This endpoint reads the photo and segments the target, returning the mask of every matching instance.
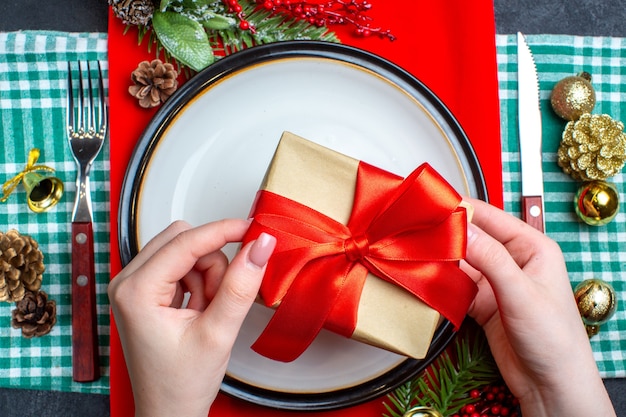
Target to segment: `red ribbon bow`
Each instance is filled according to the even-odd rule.
[[[369,272],[410,292],[459,327],[476,293],[476,284],[458,267],[465,254],[467,218],[464,208],[458,208],[462,197],[428,164],[421,165],[405,179],[360,161],[352,212],[347,226],[302,204],[268,191],[259,191],[253,213],[254,219],[244,241],[251,241],[264,231],[277,237],[277,247],[269,262],[260,293],[267,306],[278,306],[271,320],[252,348],[263,356],[286,362],[294,360],[307,348],[323,327],[347,337],[351,336],[356,326],[358,306],[362,287]]]

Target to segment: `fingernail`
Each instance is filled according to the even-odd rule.
[[[269,234],[263,232],[252,245],[248,254],[248,258],[252,264],[260,268],[264,267],[267,263],[276,245],[276,238]]]
[[[476,226],[471,223],[468,223],[467,228],[467,243],[469,244],[473,242],[477,237],[478,235],[477,236]]]

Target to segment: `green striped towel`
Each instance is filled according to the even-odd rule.
[[[616,218],[609,224],[599,227],[589,226],[577,219],[573,203],[576,191],[580,184],[575,182],[559,168],[556,162],[556,154],[565,122],[552,111],[550,100],[551,91],[555,84],[564,77],[586,71],[592,75],[592,83],[596,91],[597,104],[593,112],[608,114],[616,119],[626,121],[626,38],[582,37],[554,35],[529,35],[527,40],[535,58],[539,76],[543,131],[543,158],[546,222],[546,233],[559,243],[564,253],[571,281],[573,286],[586,279],[596,277],[611,283],[616,292],[618,300],[618,310],[611,320],[602,326],[599,334],[590,339],[599,369],[604,377],[626,377],[626,285],[626,216],[623,203]],[[505,209],[519,216],[520,210],[520,174],[517,123],[517,43],[515,35],[497,35],[497,47],[501,110],[504,191]],[[625,202],[625,174],[619,174],[609,179],[618,187],[621,202]]]
[[[20,185],[6,202],[0,204],[0,230],[5,232],[13,228],[36,239],[44,255],[45,271],[42,287],[57,304],[57,323],[48,335],[31,339],[22,338],[21,331],[11,328],[11,313],[15,304],[0,302],[0,386],[95,393],[109,393],[109,311],[106,287],[109,280],[109,220],[108,145],[105,146],[93,165],[91,176],[94,229],[100,355],[103,377],[92,383],[75,383],[72,379],[71,336],[71,252],[70,248],[71,216],[76,189],[75,182],[76,169],[69,147],[65,131],[65,106],[67,62],[80,60],[103,61],[103,70],[107,69],[107,34],[75,34],[48,32],[13,32],[0,34],[0,176],[0,184],[23,169],[30,149],[38,147],[41,151],[38,163],[53,167],[65,186],[65,193],[60,202],[48,212],[37,214],[27,208],[25,190]]]

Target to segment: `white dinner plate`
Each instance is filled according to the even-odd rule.
[[[289,131],[327,147],[400,175],[406,175],[423,162],[428,162],[462,194],[487,199],[484,179],[469,141],[449,111],[422,83],[395,65],[366,52],[342,45],[319,42],[297,41],[254,47],[225,58],[193,77],[160,109],[139,140],[128,168],[120,201],[119,231],[122,260],[125,264],[154,236],[174,220],[181,219],[196,225],[228,217],[246,217],[282,132]],[[256,403],[282,409],[323,410],[353,405],[386,393],[425,368],[447,344],[452,336],[451,325],[446,321],[438,330],[425,360],[412,360],[323,331],[308,350],[293,363],[281,363],[266,359],[249,349],[271,316],[272,311],[256,304],[248,316],[235,346],[223,386],[225,392]],[[230,257],[237,248],[233,246],[225,250]]]

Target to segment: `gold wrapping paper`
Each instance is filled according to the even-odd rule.
[[[359,161],[285,131],[282,137],[260,188],[276,193],[310,207],[344,224],[348,222],[351,213]],[[440,321],[440,314],[423,303],[410,293],[369,273],[364,286],[359,305],[356,329],[352,335],[353,339],[403,355],[418,359],[424,358],[428,351],[435,331]]]

